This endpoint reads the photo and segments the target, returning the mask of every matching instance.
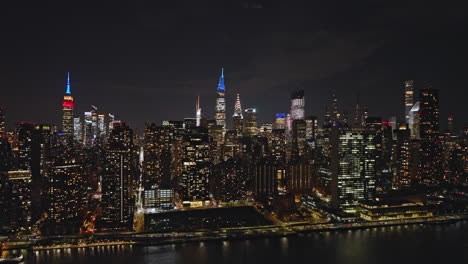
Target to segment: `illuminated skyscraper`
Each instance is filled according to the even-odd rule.
[[[144,142],[144,160],[143,164],[144,184],[145,189],[154,189],[163,187],[166,188],[170,187],[171,179],[177,175],[171,171],[177,167],[173,162],[177,162],[176,157],[178,157],[178,147],[181,142],[181,136],[176,126],[172,125],[156,126],[154,123],[145,125]]]
[[[285,118],[286,127],[286,131],[289,133],[291,132],[292,128],[292,119],[290,114],[288,113]]]
[[[97,124],[99,132],[99,135],[101,139],[104,139],[106,136],[105,116],[106,115],[98,115],[97,120]]]
[[[419,176],[423,183],[430,185],[438,185],[443,181],[444,171],[444,164],[445,162],[442,157],[443,147],[439,138],[439,100],[438,91],[429,86],[420,90],[419,129],[421,142],[420,143],[420,163]]]
[[[98,109],[96,106],[92,105],[91,104],[92,110],[91,109],[92,124],[93,142],[95,142],[99,135],[98,117]]]
[[[108,131],[109,136],[111,132],[112,131],[115,119],[115,116],[113,114],[109,113],[108,116],[109,118]]]
[[[92,123],[93,123],[92,118],[92,113],[90,112],[85,112],[84,114],[83,135],[83,145],[87,148],[91,148],[92,145],[94,141],[94,137]]]
[[[8,225],[13,229],[21,227],[28,228],[33,223],[32,216],[32,183],[32,176],[30,170],[19,170],[17,171],[8,171],[7,178],[9,183],[8,190],[8,194],[3,189],[1,194],[7,194],[8,204],[6,217],[2,215],[2,221],[4,218],[8,218]]]
[[[32,213],[31,216],[33,221],[39,220],[42,200],[41,193],[43,190],[43,181],[50,164],[50,155],[52,131],[50,125],[37,125],[30,123],[19,123],[17,126],[17,136],[18,160],[17,169],[21,171],[30,171],[31,177],[31,193],[34,198],[30,201]]]
[[[34,124],[30,123],[16,123],[16,134],[18,153],[18,163],[17,168],[20,170],[32,170],[32,152],[33,144]]]
[[[291,110],[290,110],[292,122],[293,120],[297,120],[304,119],[305,115],[304,107],[305,105],[304,94],[304,90],[300,90],[292,93],[291,98]]]
[[[434,89],[430,86],[420,90],[420,106],[419,113],[420,135],[421,139],[432,139],[439,134],[439,99],[438,90]]]
[[[86,188],[84,182],[84,172],[82,164],[68,164],[61,166],[53,166],[47,178],[48,179],[46,197],[47,195],[47,209],[49,217],[55,224],[69,224],[73,222],[81,222],[86,206],[87,197],[86,196]]]
[[[201,110],[202,111],[200,104],[200,96],[197,96],[196,109],[196,126],[199,127],[201,123],[202,114]]]
[[[405,117],[406,123],[408,123],[409,125],[410,119],[410,112],[412,108],[414,105],[414,81],[412,80],[409,80],[405,81]]]
[[[215,116],[216,124],[222,126],[224,130],[226,127],[226,116],[225,95],[224,74],[224,69],[222,68],[221,76],[220,76],[217,89],[216,106],[215,112]]]
[[[375,167],[377,175],[376,180],[376,185],[379,192],[385,192],[389,191],[392,187],[392,176],[391,172],[392,168],[391,163],[392,159],[392,155],[393,143],[397,138],[396,129],[394,133],[393,130],[395,124],[391,125],[391,123],[386,121],[382,121],[381,117],[370,117],[367,119],[367,123],[366,127],[370,129],[374,132],[374,137],[375,151],[374,153],[376,162]]]
[[[237,135],[241,135],[243,133],[244,127],[242,110],[239,93],[237,95],[233,118],[233,125],[235,132],[236,130]]]
[[[144,177],[143,179],[144,183],[144,188],[147,189],[156,188],[152,186],[159,186],[161,183],[161,156],[164,151],[165,133],[163,133],[163,127],[157,127],[154,123],[150,124],[146,123],[144,133],[144,148],[143,146],[144,154],[143,164],[142,168]]]
[[[220,125],[216,125],[216,121],[214,120],[213,119],[212,125],[208,125],[208,134],[210,138],[211,136],[212,142],[211,140],[210,145],[211,161],[215,164],[216,164],[221,160],[222,156],[223,146],[225,142],[225,132],[224,127]]]
[[[114,228],[125,227],[130,227],[133,214],[133,205],[132,201],[133,183],[135,179],[135,160],[133,148],[133,131],[125,124],[120,124],[115,126],[110,135],[108,147],[105,158],[105,169],[102,176],[102,190],[103,212],[102,218],[109,226]]]
[[[73,123],[73,119],[74,101],[73,97],[71,94],[70,74],[68,71],[67,76],[66,91],[64,96],[62,105],[63,107],[62,129],[62,132],[66,139],[71,139],[73,136],[74,127]]]
[[[408,121],[411,137],[412,139],[416,139],[419,138],[420,134],[419,129],[419,115],[420,103],[418,100],[411,109],[409,113],[409,121]]]
[[[252,136],[257,135],[258,131],[257,122],[256,109],[254,108],[248,108],[244,110],[246,114],[245,128],[244,132],[245,136]]]
[[[332,172],[331,185],[332,205],[348,213],[355,213],[358,201],[365,200],[372,200],[374,196],[376,171],[376,157],[375,153],[376,149],[374,137],[375,137],[375,130],[364,128],[355,128],[351,129],[347,128],[334,127],[332,130],[331,143],[332,147],[331,172]]]
[[[231,158],[216,165],[213,170],[216,176],[214,179],[215,183],[211,183],[216,186],[213,190],[214,196],[218,199],[226,202],[231,201],[238,201],[245,200],[247,193],[247,183],[249,179],[249,168],[248,164],[245,160],[236,158]]]
[[[96,106],[91,105],[92,108],[91,111],[84,113],[83,136],[83,144],[87,149],[93,146],[100,137],[106,134],[101,134],[101,129],[106,133],[105,126],[105,115],[98,115],[97,108]]]
[[[203,201],[209,197],[209,191],[208,187],[211,163],[210,160],[210,137],[206,134],[193,134],[184,136],[183,145],[184,152],[183,159],[183,164],[181,184],[181,198],[185,201]]]
[[[227,160],[238,156],[240,152],[240,148],[239,137],[242,134],[236,134],[238,133],[234,130],[228,130],[225,135],[225,139],[223,147],[223,151],[222,155],[224,160]]]
[[[306,139],[306,124],[305,120],[301,119],[295,119],[297,120],[293,120],[292,127],[292,140],[291,144],[292,148],[292,158],[296,160],[297,160],[304,155],[304,151]]]
[[[393,188],[398,189],[406,188],[410,187],[411,181],[411,142],[410,131],[405,124],[395,131],[396,135],[396,140],[394,141],[393,160]]]
[[[318,130],[318,121],[317,117],[313,116],[310,116],[305,119],[306,123],[306,137],[307,141],[315,141]]]

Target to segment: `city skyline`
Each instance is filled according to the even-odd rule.
[[[212,113],[215,95],[212,91],[217,82],[219,68],[226,68],[226,84],[227,116],[231,116],[236,94],[240,92],[244,106],[257,108],[260,122],[270,122],[273,116],[269,113],[283,112],[290,106],[284,98],[296,89],[304,89],[306,94],[306,113],[322,117],[331,92],[335,90],[342,106],[352,113],[357,92],[362,104],[367,105],[372,116],[402,116],[401,103],[404,80],[414,80],[417,89],[430,84],[441,91],[441,118],[443,126],[448,115],[455,114],[456,128],[464,127],[467,118],[462,99],[467,97],[467,90],[462,88],[467,81],[464,72],[466,38],[462,37],[466,21],[461,10],[454,7],[441,7],[429,4],[422,6],[410,4],[404,8],[386,9],[357,4],[336,8],[332,5],[316,7],[299,1],[289,3],[253,1],[233,1],[194,8],[192,4],[179,8],[169,6],[161,8],[148,4],[97,6],[93,10],[77,6],[61,13],[64,7],[59,5],[45,10],[31,6],[19,7],[9,3],[1,21],[12,26],[5,30],[5,41],[0,44],[7,52],[3,58],[2,69],[4,74],[0,81],[3,92],[4,105],[9,113],[7,121],[10,128],[15,121],[36,121],[42,123],[58,123],[60,116],[55,106],[61,99],[64,72],[70,71],[73,75],[74,95],[78,103],[76,111],[80,113],[95,105],[107,112],[117,112],[122,120],[132,120],[130,125],[141,129],[145,121],[161,121],[165,119],[179,119],[192,116],[194,99],[200,94],[204,113]],[[176,110],[171,106],[174,101],[180,102]],[[217,7],[224,8],[222,13],[216,11]]]
[[[215,119],[216,115],[215,107],[217,103],[209,102],[201,103],[201,95],[195,95],[197,105],[194,111],[192,106],[191,112],[185,116],[180,116],[174,119],[166,118],[155,120],[146,120],[141,124],[135,122],[133,117],[126,119],[120,118],[126,114],[121,115],[120,111],[112,110],[108,111],[99,109],[101,113],[106,112],[110,114],[117,115],[117,118],[131,125],[132,128],[142,130],[145,123],[152,122],[161,123],[166,120],[182,120],[185,118],[196,118],[197,112],[196,110],[198,106],[203,109],[202,114],[204,118],[211,119]],[[413,104],[417,102],[417,95],[421,89],[434,86],[430,85],[419,87],[414,84],[414,80],[404,80],[401,85],[400,89],[401,95],[400,102],[395,103],[401,108],[394,113],[386,116],[373,115],[372,108],[370,116],[375,117],[380,117],[384,120],[389,120],[393,117],[396,117],[398,121],[403,122],[407,121],[405,112],[407,109],[405,98],[406,95],[405,88],[407,82],[412,81],[413,93],[415,97]],[[224,83],[224,68],[222,67],[218,70],[221,71],[221,77],[218,81],[218,92],[221,81],[226,98],[225,105],[226,112],[225,116],[226,124],[231,128],[235,109],[235,103],[239,94],[238,92],[233,96],[229,91],[229,87],[225,88]],[[346,113],[350,119],[349,124],[352,125],[355,111],[356,102],[362,107],[368,108],[368,104],[360,99],[361,95],[358,91],[354,97],[354,102],[346,106],[337,95],[340,114]],[[445,106],[441,110],[440,120],[442,132],[449,128],[447,121],[449,117],[455,118],[455,132],[460,133],[467,122],[459,119],[463,116],[452,112],[446,116],[443,116]],[[9,118],[16,115],[14,113],[10,115],[8,107],[3,107],[7,117],[5,124],[5,128],[12,129],[17,122],[30,122],[40,124],[45,124],[61,126],[62,116],[55,122],[43,122],[31,120],[13,121]],[[307,107],[312,99],[307,100],[314,95],[307,95],[307,89],[295,89],[286,95],[300,91],[305,95],[305,104],[304,108],[305,116],[316,116],[320,124],[323,123],[326,112],[324,110],[320,115],[308,112]],[[257,112],[257,116],[264,118],[259,120],[259,125],[263,123],[274,123],[275,118],[275,114],[279,113],[288,112],[288,107],[277,112],[265,113]],[[83,109],[83,111],[77,110],[72,111],[73,117],[79,117],[88,109],[96,107],[92,104],[88,106],[80,104],[78,97],[77,101],[72,108],[77,109]],[[74,80],[70,82],[70,72],[67,72],[63,87],[65,87],[65,96],[70,96],[71,83],[73,83],[73,96],[77,88],[75,87]],[[331,91],[329,95],[329,101],[323,104],[330,110],[333,108],[333,97],[337,92]],[[442,97],[444,97],[443,90],[433,87],[442,92]],[[205,97],[214,99],[213,95]],[[285,97],[283,101],[288,102]],[[250,106],[256,109],[258,107]],[[178,107],[172,107],[175,109]],[[402,110],[403,106],[405,110]]]
[[[325,3],[302,0],[212,0],[167,2],[141,0],[86,4],[65,2],[53,5],[9,2],[2,5],[0,20],[2,26],[0,96],[0,263],[139,263],[164,262],[197,263],[298,263],[314,261],[322,263],[379,263],[458,262],[465,259],[468,216],[468,113],[465,100],[468,96],[466,66],[468,40],[465,36],[468,19],[465,10],[454,5],[410,2],[401,7],[384,7],[374,1]]]

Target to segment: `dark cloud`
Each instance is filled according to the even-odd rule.
[[[326,32],[305,32],[303,33],[295,33],[276,35],[271,36],[266,42],[270,43],[269,46],[263,49],[259,46],[260,53],[252,58],[250,63],[250,67],[246,69],[251,78],[239,80],[239,84],[248,89],[256,86],[258,92],[262,92],[262,89],[273,89],[277,87],[284,87],[291,84],[291,89],[295,89],[303,83],[309,81],[325,79],[352,68],[361,66],[366,59],[373,54],[379,45],[378,42],[370,41],[358,35],[346,33]]]

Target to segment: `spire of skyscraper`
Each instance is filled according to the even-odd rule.
[[[340,116],[338,110],[338,101],[335,92],[333,92],[332,97],[332,118],[333,126],[338,125],[338,124],[340,121]]]
[[[236,132],[237,135],[239,136],[243,134],[244,127],[242,110],[239,93],[238,92],[237,96],[234,109],[233,122],[233,127]]]
[[[223,93],[225,92],[224,77],[224,68],[222,68],[221,75],[219,78],[218,87],[218,92],[222,92]]]
[[[236,103],[235,101],[234,117],[238,116],[242,118],[243,117],[242,113],[242,109],[241,105],[240,98],[239,94],[237,94]]]
[[[71,94],[71,90],[70,77],[70,72],[68,72],[67,75],[67,79],[66,90],[66,94]]]

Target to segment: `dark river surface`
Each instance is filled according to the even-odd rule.
[[[105,263],[127,263],[136,264],[159,263],[207,263],[211,264],[226,263],[365,263],[379,264],[390,263],[395,264],[418,263],[468,263],[468,221],[442,225],[422,225],[386,227],[363,230],[328,232],[319,232],[284,238],[266,238],[251,240],[190,243],[174,245],[140,247],[141,246],[112,246],[97,248],[52,250],[36,252],[23,252],[26,258],[25,263],[57,264],[76,263],[90,264]]]

